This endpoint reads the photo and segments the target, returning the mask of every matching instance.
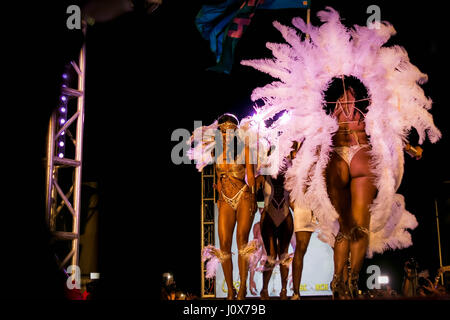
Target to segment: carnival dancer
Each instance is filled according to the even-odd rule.
[[[367,95],[362,84],[356,78],[348,77],[334,80],[327,92],[326,99],[337,103],[330,103],[334,108],[331,114],[337,120],[339,127],[333,136],[333,149],[325,173],[328,194],[332,204],[338,213],[339,229],[334,246],[334,275],[331,287],[334,295],[340,298],[353,297],[358,296],[358,277],[368,245],[368,241],[370,218],[369,207],[372,203],[377,191],[374,174],[370,166],[372,159],[370,152],[371,148],[370,142],[365,129],[366,99]],[[338,99],[331,98],[330,91],[334,91],[337,86],[339,94]],[[348,259],[350,263],[350,274],[345,274]],[[344,278],[348,279],[346,284]]]
[[[265,300],[269,299],[268,286],[272,273],[274,267],[278,264],[280,268],[281,280],[281,286],[280,297],[283,301],[287,299],[287,285],[290,263],[292,259],[288,252],[289,246],[293,231],[293,220],[290,208],[289,194],[284,187],[284,172],[280,172],[276,178],[266,175],[259,175],[257,179],[257,185],[262,185],[264,194],[264,208],[261,213],[260,227],[265,249],[267,256],[263,269],[263,286],[260,295],[261,299]]]
[[[399,46],[383,46],[395,31],[392,25],[384,21],[376,25],[347,27],[341,23],[339,14],[329,7],[317,14],[323,23],[320,27],[307,24],[300,18],[294,18],[291,23],[302,32],[274,21],[274,25],[288,43],[268,43],[267,47],[273,52],[274,59],[249,60],[241,63],[267,73],[278,80],[261,88],[255,88],[251,99],[265,102],[258,110],[259,117],[265,120],[284,110],[290,113],[290,119],[283,123],[278,120],[274,122],[280,132],[278,162],[289,154],[291,141],[302,141],[302,146],[285,175],[286,181],[285,185],[295,206],[310,208],[318,222],[318,238],[335,248],[335,273],[331,286],[335,297],[357,296],[358,275],[364,258],[387,250],[407,247],[412,244],[411,236],[407,229],[414,229],[418,224],[416,218],[406,210],[403,196],[396,193],[402,179],[404,162],[404,147],[411,151],[407,138],[411,128],[415,128],[419,136],[419,145],[428,137],[433,144],[442,136],[429,112],[432,102],[424,93],[420,85],[427,81],[427,76],[411,63],[405,49]],[[332,83],[339,83],[340,92],[335,100],[327,101],[326,92]],[[343,282],[342,270],[349,256],[351,266],[347,284]],[[365,107],[360,104],[364,101],[368,102]]]
[[[294,213],[294,229],[295,247],[292,265],[292,276],[293,290],[294,294],[292,295],[291,300],[300,300],[300,284],[303,268],[303,262],[310,240],[312,234],[317,226],[317,222],[314,217],[311,210],[307,207],[302,207],[296,206],[293,202],[290,205]],[[294,141],[293,145],[293,149],[290,154],[290,159],[295,159],[298,151],[301,147],[301,143]]]
[[[248,239],[256,210],[255,183],[254,166],[250,162],[250,153],[247,141],[243,141],[236,132],[239,127],[239,121],[233,114],[223,114],[212,126],[198,128],[198,133],[194,132],[191,142],[196,140],[197,135],[199,136],[197,148],[204,148],[199,153],[194,147],[189,154],[192,158],[197,160],[197,168],[201,170],[205,164],[214,158],[217,178],[217,188],[219,195],[217,203],[219,212],[218,223],[218,230],[220,245],[220,249],[208,247],[208,252],[218,259],[222,266],[228,290],[228,299],[234,299],[236,294],[233,284],[233,269],[231,257],[232,236],[236,225],[236,234],[237,246],[239,250],[238,261],[240,280],[239,292],[237,294],[237,299],[245,299],[247,292],[248,258],[252,248],[248,248]],[[221,132],[221,138],[217,139],[217,128]],[[203,162],[204,157],[210,160]],[[222,142],[216,145],[217,140]]]

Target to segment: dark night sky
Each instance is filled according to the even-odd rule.
[[[152,15],[129,13],[110,22],[96,24],[88,29],[86,42],[87,48],[86,105],[83,180],[88,181],[96,180],[100,182],[101,208],[101,270],[108,287],[118,289],[144,297],[155,291],[162,272],[172,271],[180,288],[199,294],[200,278],[200,175],[193,165],[173,165],[169,154],[176,143],[171,141],[171,133],[178,128],[193,129],[194,119],[208,124],[225,112],[231,112],[241,117],[251,113],[250,95],[253,88],[269,83],[270,77],[236,63],[230,76],[204,70],[214,64],[214,56],[194,26],[194,18],[203,2],[167,1]],[[450,179],[448,163],[448,110],[446,106],[444,45],[448,37],[445,17],[439,1],[428,1],[425,8],[407,1],[325,1],[312,0],[312,23],[317,24],[316,12],[328,5],[338,9],[345,25],[366,24],[366,7],[375,3],[381,7],[381,18],[392,23],[398,33],[388,43],[402,45],[407,49],[412,63],[429,76],[429,82],[423,87],[434,102],[432,114],[444,137],[435,145],[424,143],[424,159],[415,161],[406,156],[405,174],[399,193],[405,194],[407,209],[416,215],[420,226],[412,232],[414,247],[384,254],[366,262],[379,264],[394,275],[393,287],[399,289],[404,260],[413,256],[434,275],[438,261],[433,198],[438,194],[444,194],[441,182]],[[258,11],[237,47],[236,60],[264,57],[270,54],[264,42],[281,42],[282,38],[271,24],[274,19],[288,24],[293,16],[307,16],[302,10],[279,10],[275,11]],[[50,105],[54,104],[60,64],[65,58],[54,50],[47,72],[45,104],[40,111],[34,110],[42,125],[36,139],[35,151],[43,158],[44,142],[36,141],[45,134]],[[64,29],[65,9],[61,4],[52,14],[51,26],[57,31],[45,39],[55,48],[61,45],[66,56],[78,38]],[[443,249],[448,248],[450,233],[449,202],[445,209],[442,204],[441,219]],[[67,35],[63,40],[56,40],[60,34]],[[450,264],[448,254],[443,264]]]

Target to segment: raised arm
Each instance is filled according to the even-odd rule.
[[[408,143],[407,143],[404,148],[404,149],[409,155],[417,160],[421,159],[423,151],[423,149],[419,146],[414,147]]]

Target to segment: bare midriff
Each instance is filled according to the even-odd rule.
[[[246,168],[245,164],[226,163],[226,147],[224,144],[223,150],[224,150],[222,159],[223,163],[216,163],[216,171],[218,179],[220,179],[222,191],[226,197],[232,197],[246,184],[245,180]]]

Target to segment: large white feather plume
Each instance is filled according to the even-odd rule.
[[[329,199],[323,174],[332,150],[332,136],[338,127],[336,120],[324,113],[324,93],[333,79],[342,75],[357,77],[367,88],[371,101],[365,121],[372,147],[371,154],[373,158],[372,169],[375,174],[378,193],[371,207],[370,242],[367,255],[386,250],[406,247],[412,244],[411,237],[407,230],[418,226],[415,217],[406,210],[403,197],[396,193],[403,175],[403,147],[411,128],[417,129],[420,144],[428,137],[434,144],[442,135],[434,125],[430,110],[432,102],[424,93],[420,85],[427,81],[427,76],[411,63],[405,49],[399,46],[382,47],[396,31],[388,22],[379,23],[379,29],[356,25],[352,28],[347,28],[341,23],[339,13],[330,7],[317,13],[323,24],[319,26],[307,25],[302,18],[293,18],[292,23],[295,28],[273,22],[274,27],[279,30],[286,43],[266,43],[273,54],[272,59],[247,60],[240,63],[269,74],[278,80],[252,91],[252,100],[262,99],[264,105],[258,111],[264,121],[286,109],[291,116],[288,121],[276,120],[271,127],[280,132],[277,153],[269,159],[280,165],[282,159],[288,155],[293,141],[303,141],[303,145],[286,174],[286,186],[295,205],[307,205],[312,209],[319,222],[319,238],[333,246],[335,237],[339,229],[337,221],[338,215]]]

